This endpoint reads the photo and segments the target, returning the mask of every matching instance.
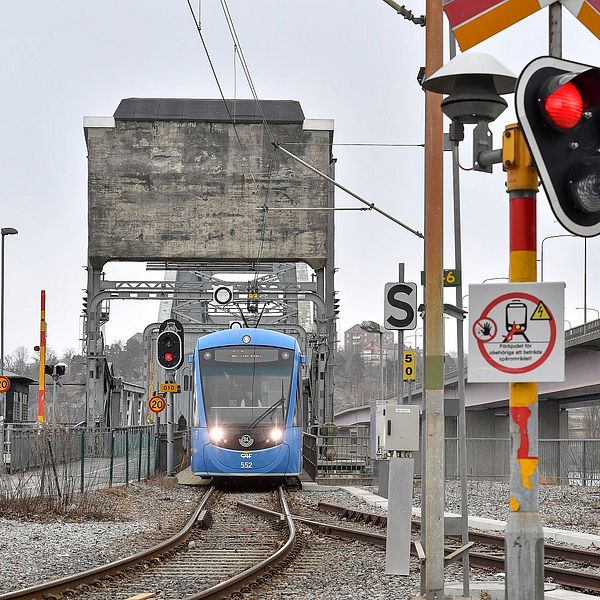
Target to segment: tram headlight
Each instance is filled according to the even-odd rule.
[[[271,430],[270,435],[272,441],[275,442],[281,441],[283,437],[283,433],[282,429],[276,428],[275,428]]]
[[[214,427],[209,430],[209,436],[211,441],[216,443],[222,441],[224,436],[224,432],[222,428],[218,427]]]

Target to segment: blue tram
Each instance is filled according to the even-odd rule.
[[[200,477],[231,476],[268,476],[273,477],[296,476],[302,472],[302,433],[301,366],[303,360],[298,343],[292,336],[264,329],[245,328],[226,330],[201,337],[197,340],[193,357],[195,384],[195,411],[192,432],[192,472]]]

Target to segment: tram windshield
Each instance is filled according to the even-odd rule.
[[[294,354],[292,350],[259,346],[231,346],[200,351],[199,359],[202,388],[207,425],[233,425],[244,428],[278,425],[284,425],[289,401],[294,360]]]

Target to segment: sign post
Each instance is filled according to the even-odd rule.
[[[180,368],[183,362],[184,346],[184,330],[182,324],[175,319],[167,319],[161,323],[157,340],[157,355],[159,364],[165,369],[167,382],[160,385],[161,391],[167,392],[167,410],[166,414],[167,424],[167,476],[175,475],[174,454],[174,395],[178,390],[178,386],[175,381],[175,375],[174,371]]]
[[[46,347],[46,330],[45,307],[45,303],[46,299],[45,290],[41,290],[41,303],[40,322],[39,369],[38,398],[38,412],[37,419],[39,424],[41,425],[45,423],[45,371]]]

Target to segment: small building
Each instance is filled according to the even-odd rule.
[[[6,423],[18,423],[28,421],[29,397],[29,386],[38,382],[29,377],[10,372],[5,370],[3,375],[9,379],[11,384],[9,390],[3,394],[0,394],[0,414]]]
[[[372,343],[379,347],[379,342],[380,334],[363,330],[359,324],[356,324],[344,332],[344,351],[348,357],[357,354],[361,354],[368,344]],[[383,341],[384,357],[392,358],[394,354],[396,345],[394,339],[394,333],[387,331],[383,333]]]

